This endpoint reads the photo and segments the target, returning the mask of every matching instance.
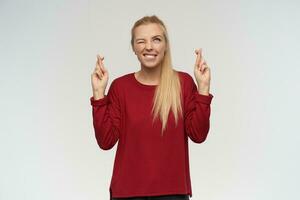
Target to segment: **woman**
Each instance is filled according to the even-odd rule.
[[[198,87],[194,83],[193,79],[187,72],[173,70],[171,62],[170,46],[166,26],[156,15],[144,17],[136,21],[131,31],[131,42],[132,48],[140,63],[141,69],[137,72],[130,73],[117,78],[112,81],[107,95],[104,94],[108,80],[108,72],[103,63],[104,57],[98,55],[95,69],[91,76],[93,95],[90,100],[93,110],[93,124],[98,145],[102,150],[109,150],[118,142],[110,188],[110,199],[116,200],[121,199],[150,200],[185,200],[192,196],[191,184],[189,167],[188,138],[197,143],[203,142],[206,138],[209,130],[210,104],[213,97],[209,92],[210,86],[210,70],[203,58],[201,48],[194,51],[197,55],[194,72]]]

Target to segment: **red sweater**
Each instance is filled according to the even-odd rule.
[[[96,100],[90,96],[90,102],[92,106],[93,125],[97,142],[100,148],[104,150],[109,150],[118,142],[114,163],[113,172],[109,189],[110,193],[110,198],[117,197],[154,196],[160,195],[183,194],[187,194],[192,197],[191,183],[189,165],[188,137],[197,144],[203,142],[206,138],[209,131],[210,105],[213,95],[209,94],[208,96],[199,94],[193,79],[188,73],[184,72],[178,71],[182,88],[183,100],[183,118],[179,117],[177,127],[175,127],[175,119],[171,111],[169,117],[166,129],[162,137],[161,134],[162,123],[157,119],[152,125],[151,107],[156,85],[145,85],[137,81],[133,73],[127,74],[117,78],[111,83],[108,93],[102,99]]]

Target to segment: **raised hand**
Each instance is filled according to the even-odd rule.
[[[196,55],[197,55],[194,69],[194,73],[198,86],[198,92],[202,94],[207,95],[209,94],[210,83],[211,77],[210,69],[207,64],[202,55],[202,49],[196,49],[195,51]]]
[[[94,99],[99,99],[103,97],[108,81],[108,72],[103,63],[104,57],[97,55],[96,67],[91,75],[91,79],[92,87],[93,91]]]

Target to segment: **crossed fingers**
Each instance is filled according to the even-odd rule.
[[[99,55],[97,55],[96,67],[95,68],[94,73],[96,73],[99,77],[101,80],[104,75],[105,70],[104,63],[102,62],[104,59],[104,57]]]
[[[202,72],[208,67],[206,62],[203,57],[202,53],[202,49],[200,48],[201,49],[196,49],[195,52],[197,55],[195,64],[195,68],[196,68]]]

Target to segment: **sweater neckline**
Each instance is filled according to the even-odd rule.
[[[142,83],[137,80],[135,76],[135,72],[134,72],[132,73],[131,74],[132,78],[136,84],[140,87],[152,89],[153,89],[157,88],[155,87],[159,85],[147,85]]]

